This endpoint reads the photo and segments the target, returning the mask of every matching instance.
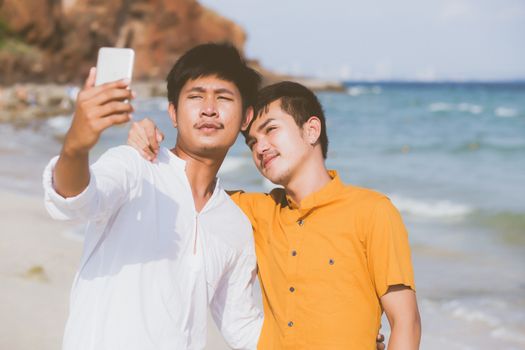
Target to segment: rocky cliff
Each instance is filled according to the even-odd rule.
[[[203,7],[195,0],[0,0],[0,84],[5,85],[29,81],[36,82],[79,82],[84,78],[90,66],[95,65],[98,48],[104,46],[131,47],[136,51],[134,78],[139,79],[163,78],[176,60],[183,52],[197,44],[214,41],[228,41],[242,50],[245,40],[245,33],[238,25]]]

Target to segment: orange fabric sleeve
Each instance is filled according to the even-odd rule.
[[[406,228],[398,211],[387,197],[383,197],[376,204],[372,212],[366,246],[367,252],[368,266],[372,276],[376,292],[378,297],[383,296],[387,291],[389,286],[401,284],[409,287],[415,291],[415,287],[408,235]]]
[[[255,226],[255,217],[254,213],[255,211],[254,207],[255,205],[254,194],[248,193],[241,190],[237,190],[233,191],[227,191],[231,198],[241,209],[248,218],[252,224],[252,226]]]

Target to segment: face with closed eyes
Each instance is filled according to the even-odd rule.
[[[234,83],[215,76],[206,76],[187,81],[181,90],[176,108],[172,103],[169,107],[169,113],[174,126],[178,129],[177,147],[188,153],[203,157],[223,157],[235,141],[242,125],[243,119],[242,97],[237,87]]]
[[[246,141],[252,152],[253,161],[261,174],[274,183],[285,186],[292,181],[294,177],[300,174],[301,167],[312,154],[312,146],[305,132],[304,128],[298,126],[293,117],[282,110],[280,99],[269,104],[262,114],[256,118],[252,124]]]

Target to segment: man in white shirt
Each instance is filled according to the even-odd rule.
[[[252,115],[252,105],[260,80],[259,75],[247,66],[233,47],[226,45],[206,44],[192,49],[179,59],[168,76],[169,115],[178,132],[176,146],[172,149],[161,149],[156,163],[150,163],[127,145],[108,150],[91,168],[88,162],[89,152],[105,129],[128,121],[134,108],[124,101],[134,98],[127,80],[94,87],[95,69],[91,70],[83,90],[79,95],[72,124],[66,136],[60,156],[52,159],[44,172],[45,203],[49,212],[55,219],[88,221],[82,260],[71,291],[70,313],[66,327],[63,349],[204,349],[206,341],[207,306],[229,346],[238,349],[255,349],[262,324],[262,313],[253,304],[252,288],[256,273],[256,263],[250,223],[221,187],[216,175],[227,152]]]

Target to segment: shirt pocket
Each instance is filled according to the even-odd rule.
[[[330,315],[340,312],[346,312],[355,298],[355,293],[358,286],[356,280],[356,271],[359,267],[358,259],[349,252],[347,253],[342,251],[340,246],[335,249],[331,245],[326,245],[321,242],[317,242],[303,261],[305,268],[305,281],[307,281],[308,287],[305,297],[305,307],[310,310],[314,311],[318,314]]]

